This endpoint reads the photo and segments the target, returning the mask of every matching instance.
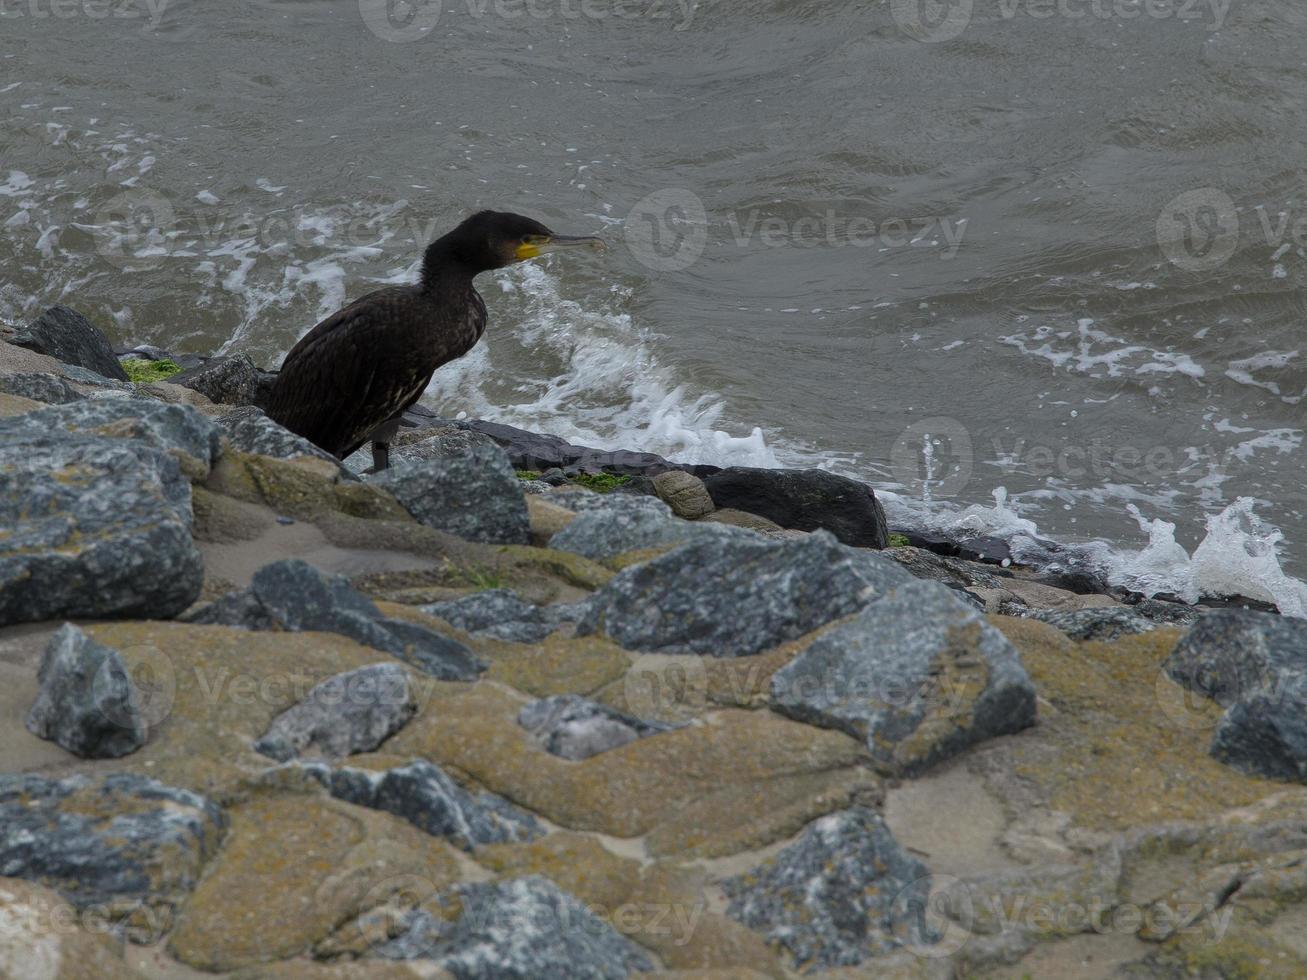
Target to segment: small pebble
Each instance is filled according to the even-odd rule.
[[[275,521],[281,525],[292,525],[296,522],[294,519],[286,516],[278,516]]]

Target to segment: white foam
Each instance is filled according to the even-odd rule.
[[[1095,320],[1088,318],[1078,320],[1076,332],[1056,331],[1045,325],[1028,332],[999,337],[1000,342],[1018,349],[1024,354],[1046,360],[1057,367],[1096,377],[1121,378],[1128,372],[1138,375],[1165,374],[1179,374],[1199,381],[1207,372],[1190,354],[1171,350],[1157,350],[1138,344],[1131,344],[1094,326]],[[1071,341],[1064,345],[1058,341]]]
[[[658,362],[650,333],[634,323],[628,314],[584,306],[561,295],[559,279],[544,265],[525,264],[500,273],[496,281],[508,310],[492,315],[493,322],[485,338],[470,354],[438,371],[425,399],[434,409],[451,415],[458,412],[551,434],[601,449],[628,449],[658,453],[683,462],[728,465],[777,466],[782,462],[759,426],[728,429],[723,422],[725,408],[721,399],[708,392],[697,393],[674,380],[672,371]],[[514,377],[510,365],[513,346],[533,355],[533,362]]]

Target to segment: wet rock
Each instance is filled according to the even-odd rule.
[[[785,528],[809,531],[825,528],[843,543],[859,547],[885,548],[889,542],[884,512],[872,489],[864,483],[821,470],[784,470],[738,467],[731,467],[708,477],[704,482],[716,507],[737,509],[765,517]]]
[[[755,536],[694,542],[620,573],[594,595],[589,608],[577,627],[578,635],[605,632],[626,649],[651,652],[690,652],[721,657],[748,656],[795,638],[858,610],[896,586],[913,579],[906,571],[879,556],[841,546],[828,532],[817,532],[798,540],[774,540]]]
[[[518,643],[538,643],[565,622],[575,622],[584,611],[571,603],[540,606],[527,602],[510,589],[489,589],[451,600],[434,603],[421,607],[424,612],[442,619],[463,631]]]
[[[522,709],[517,718],[519,724],[529,732],[552,754],[568,760],[579,761],[648,736],[671,730],[674,726],[665,723],[645,721],[577,695],[563,695],[536,700]]]
[[[653,488],[658,497],[668,504],[674,514],[684,519],[693,520],[705,516],[714,510],[715,505],[703,481],[693,475],[680,470],[674,470],[659,474],[653,478]]]
[[[530,522],[525,498],[512,466],[503,452],[496,447],[477,445],[465,451],[418,461],[404,462],[374,477],[372,482],[390,491],[418,522],[472,541],[502,544],[524,544],[530,541]]]
[[[1307,651],[1297,672],[1280,674],[1274,683],[1244,695],[1226,710],[1215,730],[1210,750],[1212,757],[1245,773],[1280,780],[1307,782],[1307,715],[1302,708],[1307,702]]]
[[[1135,613],[1159,626],[1190,627],[1204,615],[1203,611],[1186,604],[1155,599],[1144,598],[1129,606]]]
[[[417,701],[406,670],[398,664],[378,663],[337,675],[317,685],[299,702],[279,715],[255,745],[256,751],[279,761],[310,755],[336,759],[356,753],[373,751],[411,719],[417,710]]]
[[[32,422],[56,408],[0,421],[0,527],[11,529],[0,535],[0,625],[58,618],[173,617],[197,600],[203,581],[203,560],[191,536],[190,486],[174,456],[139,441],[71,435]]]
[[[105,335],[80,313],[63,306],[53,306],[28,326],[17,331],[11,341],[15,345],[56,358],[66,364],[84,367],[113,380],[128,381],[128,376],[119,363]]]
[[[27,398],[47,404],[62,404],[80,400],[84,397],[71,386],[65,379],[53,374],[38,372],[0,374],[0,392]]]
[[[507,454],[514,469],[545,473],[556,468],[568,476],[583,473],[603,473],[632,476],[654,476],[667,470],[682,470],[701,477],[717,472],[719,468],[714,466],[674,463],[654,454],[622,450],[612,451],[574,445],[559,437],[531,432],[500,423],[478,420],[456,420],[439,418],[420,406],[415,406],[406,413],[405,424],[459,428],[482,433],[493,439]]]
[[[199,391],[215,403],[242,406],[263,406],[276,374],[258,369],[249,356],[242,354],[233,356],[211,358],[199,366],[191,368],[169,378],[171,383]]]
[[[694,523],[674,517],[667,505],[652,497],[603,495],[608,499],[604,505],[584,504],[578,517],[551,538],[550,547],[598,560],[610,559],[626,552],[693,542],[724,542],[754,538],[753,533],[742,529],[714,523]]]
[[[245,406],[216,419],[217,425],[227,434],[236,448],[244,452],[280,458],[290,458],[296,456],[310,456],[324,460],[337,467],[344,478],[354,479],[353,474],[348,471],[335,456],[320,449],[308,440],[293,433],[271,419],[259,408],[252,406]]]
[[[800,721],[840,729],[864,741],[881,770],[891,775],[914,775],[984,739],[1021,730],[1035,721],[1035,689],[1015,648],[978,611],[968,607],[938,583],[912,581],[869,604],[855,618],[821,635],[800,656],[773,675],[771,694],[776,709]]]
[[[404,766],[381,771],[345,767],[332,769],[320,764],[307,764],[304,769],[325,785],[333,796],[354,804],[388,812],[400,817],[429,834],[446,838],[462,850],[471,851],[484,844],[532,840],[545,832],[538,821],[506,800],[489,792],[471,793],[461,787],[437,766],[426,760],[416,760]]]
[[[1113,606],[1074,610],[1035,610],[1032,616],[1065,632],[1071,639],[1083,641],[1109,641],[1125,635],[1137,635],[1157,628],[1157,624],[1127,607]]]
[[[799,968],[852,966],[902,947],[901,935],[916,943],[924,940],[915,930],[929,890],[927,867],[900,848],[881,818],[869,809],[857,807],[819,819],[807,828],[798,841],[755,870],[722,883],[729,900],[727,914],[787,949]]]
[[[885,549],[885,556],[897,562],[918,578],[970,588],[1004,588],[1011,576],[997,567],[967,560],[939,555],[921,548],[908,546]]]
[[[895,532],[906,536],[910,546],[926,550],[942,556],[960,558],[968,561],[999,565],[1012,560],[1011,548],[1004,539],[984,536],[969,537],[964,539],[946,537],[940,534],[902,529]]]
[[[45,650],[38,677],[40,687],[37,698],[26,718],[26,728],[36,736],[52,741],[81,758],[117,758],[133,752],[145,743],[149,733],[140,708],[137,691],[117,651],[92,640],[75,625],[65,623],[51,638]]]
[[[80,775],[57,781],[34,775],[0,775],[0,876],[28,879],[54,888],[77,909],[96,908],[107,913],[112,928],[125,929],[138,941],[157,942],[170,926],[173,913],[198,880],[205,861],[217,850],[225,827],[221,809],[203,796],[136,775],[119,773],[95,779]]]
[[[461,916],[451,924],[441,923],[420,909],[410,920],[405,934],[374,950],[379,955],[396,959],[430,959],[460,980],[622,980],[634,972],[654,969],[650,956],[600,919],[575,898],[541,875],[533,875],[506,881],[466,884],[457,888]]]
[[[253,575],[250,588],[227,595],[188,618],[193,623],[231,626],[254,630],[319,631],[337,633],[401,659],[440,679],[455,681],[475,680],[486,666],[463,645],[422,626],[402,620],[385,618],[372,601],[353,588],[344,576],[324,574],[301,560],[286,560],[265,566]]]

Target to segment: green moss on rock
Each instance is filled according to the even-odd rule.
[[[140,359],[125,359],[120,362],[130,381],[137,384],[147,384],[157,382],[182,372],[183,368],[170,359],[163,359],[155,361]]]

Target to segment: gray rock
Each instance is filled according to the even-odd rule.
[[[0,775],[0,877],[14,877],[39,882],[53,888],[78,909],[94,908],[106,913],[112,931],[126,931],[138,942],[157,942],[168,932],[176,908],[196,885],[206,861],[216,852],[226,827],[222,811],[204,796],[133,774],[118,773],[94,779],[79,775],[56,781],[37,775]]]
[[[12,530],[0,535],[0,625],[60,618],[170,618],[181,613],[197,599],[203,583],[203,559],[191,536],[190,487],[175,457],[140,441],[70,435],[58,430],[37,435],[15,424],[54,409],[0,421],[0,527]]]
[[[538,643],[565,622],[575,622],[584,612],[580,605],[562,604],[540,606],[527,602],[510,589],[490,589],[453,599],[434,603],[421,607],[424,612],[437,617],[466,632],[518,643]]]
[[[287,458],[302,455],[318,458],[330,462],[339,469],[342,475],[351,480],[356,479],[335,456],[321,449],[306,439],[291,432],[271,419],[260,409],[254,406],[243,406],[215,420],[217,424],[227,435],[235,448],[240,451],[278,458]]]
[[[51,638],[46,647],[38,675],[39,689],[37,697],[26,718],[26,726],[35,736],[52,741],[81,758],[116,758],[129,754],[145,744],[148,732],[140,707],[137,691],[117,651],[92,640],[75,625],[65,623]]]
[[[299,559],[271,563],[255,572],[249,589],[228,594],[188,618],[193,623],[231,626],[254,630],[320,631],[338,633],[403,660],[440,679],[452,681],[475,680],[487,667],[466,646],[417,624],[384,617],[373,602],[353,588],[344,576],[324,574]]]
[[[477,542],[507,544],[527,544],[530,540],[530,523],[524,494],[506,455],[496,446],[478,445],[459,453],[401,464],[373,477],[373,481],[389,490],[419,523]]]
[[[753,655],[855,612],[894,587],[913,580],[905,570],[879,556],[840,545],[828,532],[817,532],[801,539],[777,540],[754,535],[722,541],[707,540],[685,545],[645,563],[625,569],[592,596],[586,613],[576,627],[578,635],[605,632],[625,648],[650,652],[690,652],[722,657]]]
[[[201,365],[184,371],[169,378],[168,382],[199,391],[215,403],[242,406],[262,406],[276,374],[258,369],[247,354],[213,358]]]
[[[524,479],[520,479],[521,487],[522,491],[528,495],[538,495],[550,492],[553,488],[551,485],[540,480]]]
[[[644,721],[578,695],[562,695],[535,700],[519,711],[517,722],[536,738],[548,752],[565,759],[579,761],[648,736],[672,730],[675,726],[659,722]]]
[[[880,817],[869,809],[857,807],[821,818],[808,826],[797,841],[756,870],[722,882],[729,901],[726,914],[787,949],[799,968],[854,966],[903,946],[901,936],[914,943],[931,941],[917,931],[929,884],[927,867],[901,849]]]
[[[907,546],[886,549],[884,555],[900,564],[917,578],[942,582],[949,585],[957,585],[967,588],[1005,588],[1004,577],[997,574],[994,567],[962,559],[938,555],[925,549]]]
[[[408,440],[396,451],[401,460],[451,459],[465,456],[476,451],[489,451],[497,448],[497,443],[488,436],[471,430],[448,427],[420,431],[428,433],[424,438]]]
[[[1307,672],[1307,621],[1295,620],[1267,613],[1231,608],[1208,612],[1181,639],[1164,664],[1164,668],[1174,681],[1227,707],[1239,700],[1264,688],[1283,688],[1285,679]]]
[[[217,461],[221,450],[221,432],[213,422],[190,406],[140,399],[85,399],[66,404],[61,404],[0,420],[0,444],[27,438],[50,439],[60,432],[129,440],[172,453],[199,479],[206,477],[212,464]]]
[[[1182,638],[1164,665],[1169,675],[1180,684],[1227,707],[1214,733],[1209,751],[1215,758],[1244,772],[1277,779],[1307,782],[1307,717],[1302,710],[1307,698],[1307,622],[1255,611],[1230,608],[1208,612]]]
[[[703,481],[697,477],[683,471],[675,470],[656,475],[651,482],[658,497],[668,504],[676,516],[690,520],[698,519],[712,512],[716,507]]]
[[[1052,625],[1068,635],[1071,639],[1083,641],[1110,641],[1125,635],[1136,635],[1155,630],[1158,624],[1138,614],[1129,607],[1095,607],[1083,609],[1066,611],[1052,610],[1037,610],[1031,613],[1031,617]]]
[[[784,528],[810,531],[825,528],[845,544],[882,549],[888,545],[888,531],[883,510],[872,489],[864,483],[819,469],[796,470],[731,467],[707,477],[704,482],[716,507],[736,509],[768,518]]]
[[[397,663],[378,663],[333,676],[312,688],[303,699],[277,716],[255,746],[256,751],[282,762],[309,754],[335,759],[356,753],[373,751],[411,719],[417,710],[417,701],[406,670]]]
[[[535,818],[497,795],[487,792],[473,794],[462,788],[437,766],[426,760],[415,760],[403,766],[381,771],[344,767],[333,769],[321,764],[308,763],[303,768],[325,786],[333,796],[354,804],[393,813],[428,833],[446,838],[457,847],[469,851],[486,844],[533,840],[545,832]]]
[[[0,393],[14,395],[49,404],[61,404],[81,400],[84,396],[73,389],[65,379],[53,374],[37,372],[26,373],[0,374]]]
[[[543,876],[533,875],[504,881],[459,885],[457,893],[461,916],[451,924],[441,923],[422,910],[413,913],[404,934],[374,949],[374,954],[395,959],[425,959],[461,980],[622,980],[632,973],[655,969],[649,955],[591,912],[586,906]]]
[[[546,501],[579,513],[599,510],[642,511],[651,511],[659,514],[670,515],[670,509],[666,504],[654,497],[639,495],[607,493],[599,493],[588,489],[576,488],[552,489],[542,495]]]
[[[1177,602],[1154,599],[1143,599],[1130,607],[1134,612],[1158,626],[1169,627],[1190,627],[1204,615],[1203,610]]]
[[[1015,648],[979,612],[961,603],[949,590],[937,583],[912,581],[867,606],[855,618],[828,631],[772,677],[771,696],[776,710],[801,721],[842,730],[864,741],[881,771],[894,775],[914,775],[984,739],[1021,730],[1035,722],[1036,692]]]
[[[80,313],[63,306],[53,306],[27,327],[17,331],[11,342],[18,346],[54,357],[65,364],[82,366],[109,378],[126,382],[128,378],[104,334]]]
[[[129,381],[121,381],[104,375],[88,368],[70,364],[63,364],[63,374],[65,378],[82,386],[92,388],[91,397],[129,397],[136,394],[136,386]]]
[[[666,504],[652,497],[608,494],[604,505],[584,507],[575,519],[550,539],[550,548],[576,553],[592,559],[603,560],[631,551],[695,542],[718,543],[755,539],[756,535],[746,529],[715,523],[694,523],[676,518]]]

